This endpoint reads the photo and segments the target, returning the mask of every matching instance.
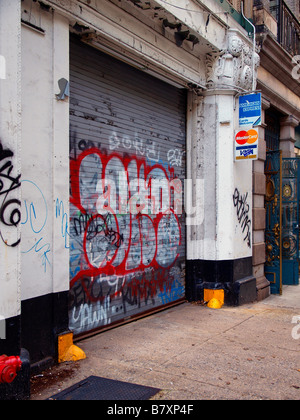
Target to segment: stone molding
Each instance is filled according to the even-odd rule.
[[[244,91],[252,91],[253,77],[255,78],[255,87],[256,85],[257,71],[260,61],[259,55],[255,52],[254,55],[254,76],[253,73],[253,49],[251,44],[236,31],[231,31],[228,36],[227,49],[218,54],[206,54],[206,67],[207,87],[212,89],[225,88],[233,88]]]

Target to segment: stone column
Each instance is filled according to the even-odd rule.
[[[294,116],[290,115],[288,116],[282,117],[280,120],[280,148],[282,151],[282,156],[283,158],[288,157],[295,157],[294,147],[295,141],[296,143],[295,132],[295,127],[299,125],[299,122]]]
[[[21,159],[20,155],[21,145],[21,9],[19,0],[0,1],[0,53],[2,66],[0,82],[0,213],[0,316],[6,318],[6,340],[0,340],[0,355],[4,353],[8,355],[18,353],[20,349],[20,325],[21,297],[20,288],[21,276],[20,272],[21,210]]]
[[[253,274],[256,278],[257,294],[257,299],[261,300],[269,296],[270,292],[269,282],[264,275],[264,267],[266,255],[265,254],[265,219],[266,217],[264,199],[265,201],[266,182],[264,172],[264,166],[266,157],[265,124],[265,112],[270,106],[270,102],[264,98],[262,98],[262,124],[259,128],[259,145],[258,160],[253,163],[253,256],[252,260],[253,268]]]
[[[11,384],[0,384],[0,400],[15,400],[28,399],[30,394],[30,363],[28,351],[21,347],[21,251],[20,247],[21,239],[21,4],[20,0],[13,0],[9,1],[0,1],[0,168],[0,301],[0,355],[19,356],[22,362],[22,369]]]
[[[195,92],[190,93],[188,112],[188,137],[187,148],[188,176],[192,177],[193,183],[196,188],[194,203],[202,201],[201,214],[197,219],[199,223],[193,223],[187,226],[187,296],[189,300],[200,300],[204,288],[224,288],[225,300],[229,304],[239,304],[256,300],[256,282],[252,272],[252,162],[247,160],[236,162],[234,158],[234,141],[235,133],[238,128],[238,94],[252,88],[252,51],[247,39],[242,37],[238,31],[230,30],[228,38],[228,49],[218,57],[207,56],[207,89],[199,98]],[[255,56],[256,65],[259,57]]]

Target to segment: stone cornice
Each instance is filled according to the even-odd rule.
[[[264,96],[269,100],[272,105],[273,106],[279,110],[284,114],[289,115],[293,115],[298,119],[300,120],[300,108],[297,107],[286,98],[283,98],[276,90],[276,86],[270,86],[264,83],[260,80],[258,79],[257,85],[257,89],[262,91]]]
[[[292,61],[292,56],[282,48],[280,44],[269,34],[261,34],[257,40],[259,39],[261,48],[260,53],[261,66],[263,67],[278,79],[282,83],[286,86],[292,91],[300,97],[300,83],[292,77],[292,71],[295,65]]]
[[[57,12],[68,18],[72,30],[77,27],[85,29],[78,34],[87,42],[98,48],[111,53],[117,57],[126,59],[136,63],[139,67],[148,72],[162,77],[183,87],[193,86],[200,88],[205,88],[205,74],[204,67],[199,65],[201,58],[201,42],[194,47],[200,49],[196,55],[192,45],[187,48],[181,48],[177,46],[174,39],[172,40],[155,30],[155,27],[148,26],[145,31],[145,23],[139,17],[138,13],[133,14],[121,8],[117,2],[105,0],[43,0],[44,3],[50,6]],[[127,6],[135,7],[131,2]]]

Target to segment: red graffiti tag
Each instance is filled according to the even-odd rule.
[[[80,263],[73,272],[71,279],[71,287],[78,281],[84,282],[84,277],[94,278],[98,276],[123,276],[124,280],[111,297],[117,296],[125,283],[125,276],[132,273],[142,272],[147,268],[167,270],[173,266],[178,256],[178,248],[181,244],[181,231],[178,215],[181,211],[182,188],[180,180],[174,177],[173,170],[169,177],[165,168],[158,164],[151,166],[147,164],[146,160],[135,157],[123,157],[116,153],[108,155],[102,153],[95,147],[82,153],[77,159],[71,161],[71,196],[70,201],[75,210],[71,216],[71,226],[73,221],[73,236],[71,246],[71,261],[76,261],[76,255],[80,254]]]

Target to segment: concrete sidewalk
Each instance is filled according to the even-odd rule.
[[[32,380],[32,400],[43,400],[92,375],[154,387],[162,390],[153,399],[160,400],[247,400],[268,400],[283,399],[298,400],[300,396],[300,339],[292,338],[300,335],[300,324],[292,323],[293,317],[300,315],[300,286],[284,286],[282,297],[273,295],[261,302],[237,307],[224,306],[220,309],[212,309],[197,304],[185,303],[148,317],[108,331],[76,343],[86,353],[87,359],[73,363],[64,363],[50,369]]]

